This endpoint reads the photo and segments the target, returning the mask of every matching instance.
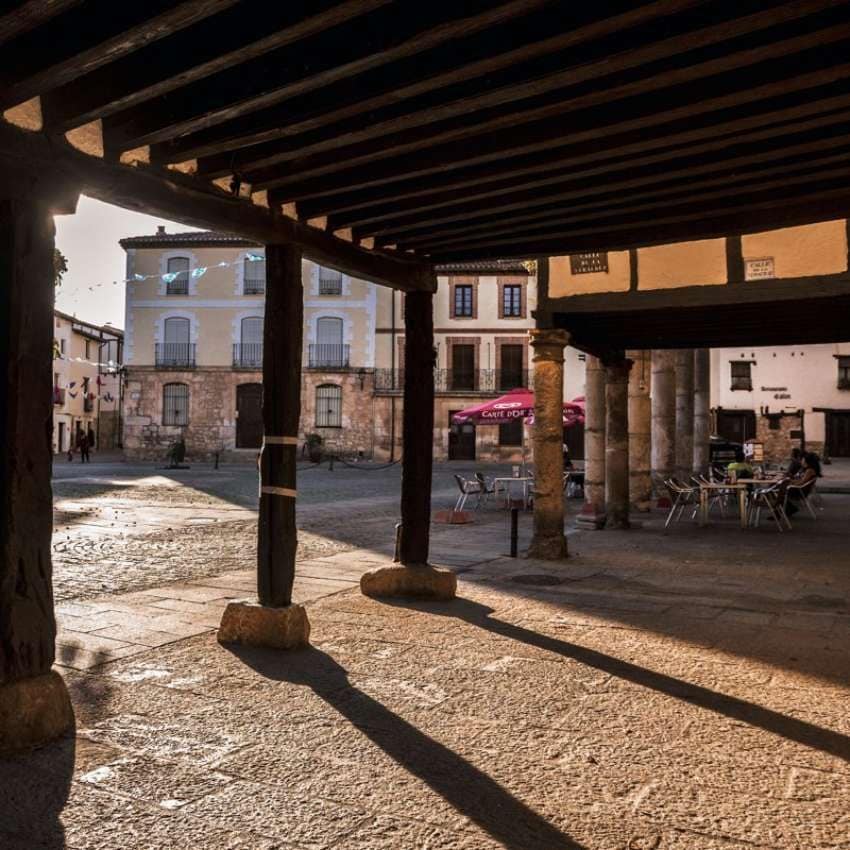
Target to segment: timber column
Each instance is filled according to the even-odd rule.
[[[710,436],[711,432],[710,415],[710,350],[704,348],[694,350],[694,434],[693,457],[693,471],[697,474],[705,474],[709,468],[710,460]]]
[[[654,349],[651,353],[652,374],[651,391],[651,411],[652,423],[651,446],[652,473],[660,479],[665,480],[675,474],[676,402],[676,390],[675,351]]]
[[[64,680],[53,669],[56,629],[52,588],[51,540],[52,536],[52,502],[51,477],[53,308],[54,304],[54,225],[46,204],[0,199],[0,355],[6,375],[4,403],[0,412],[0,625],[0,754],[34,746],[58,737],[73,727],[74,717]]]
[[[434,411],[434,371],[436,360],[433,331],[433,294],[429,291],[408,292],[405,301],[405,357],[403,427],[403,452],[400,537],[398,541],[398,558],[400,565],[370,571],[361,576],[361,592],[371,597],[419,597],[443,599],[454,598],[456,591],[456,576],[449,570],[432,568],[428,563],[430,530]],[[436,277],[432,282],[436,290]]]
[[[585,503],[577,522],[580,527],[600,529],[604,527],[606,520],[605,498],[606,460],[606,371],[600,360],[595,356],[587,355],[586,361],[585,412]]]
[[[533,350],[534,378],[534,404],[533,451],[535,468],[533,530],[533,536],[528,552],[528,557],[555,560],[567,557],[567,543],[564,532],[563,441],[563,403],[564,349],[570,340],[568,334],[562,329],[536,329],[530,331],[530,343]]]
[[[291,650],[308,644],[310,627],[304,607],[292,603],[297,542],[296,521],[296,455],[301,404],[301,376],[303,321],[302,261],[300,247],[284,244],[266,245],[266,290],[263,341],[263,412],[264,436],[260,459],[260,480],[257,567],[258,602],[235,602],[227,605],[217,637],[221,643],[238,643]]]
[[[648,511],[651,506],[652,489],[651,476],[651,408],[649,388],[650,382],[650,352],[646,350],[627,351],[627,356],[633,363],[629,376],[628,402],[629,454],[629,499],[632,507],[640,511]]]
[[[629,374],[632,362],[624,358],[606,366],[606,385],[605,390],[606,412],[605,459],[605,498],[607,517],[607,528],[626,529],[630,527],[629,512],[629,443],[628,398]]]
[[[676,475],[684,482],[689,481],[693,466],[694,434],[694,351],[690,349],[676,351],[676,443],[675,447],[676,465]]]

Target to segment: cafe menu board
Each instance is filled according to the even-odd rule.
[[[763,257],[765,258],[745,259],[745,280],[771,279],[775,277],[774,257]]]
[[[609,271],[608,264],[608,256],[607,252],[596,252],[590,253],[574,254],[570,255],[570,262],[571,274],[576,275],[602,272],[606,273]]]

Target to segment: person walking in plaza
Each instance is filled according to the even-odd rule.
[[[89,453],[89,440],[88,436],[85,432],[81,432],[79,439],[79,444],[80,458],[82,463],[86,463],[90,462]]]

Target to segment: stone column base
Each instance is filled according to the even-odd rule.
[[[455,598],[456,594],[457,580],[455,574],[450,570],[433,567],[429,565],[413,566],[394,565],[369,571],[362,575],[360,582],[361,592],[366,596],[376,598],[387,597],[420,598],[446,600]]]
[[[272,607],[249,601],[240,601],[228,603],[222,618],[217,637],[219,642],[223,644],[233,643],[257,647],[280,649],[297,649],[309,646],[310,625],[306,611],[303,606],[295,604],[283,607]]]
[[[568,557],[568,550],[566,538],[563,534],[550,537],[535,536],[530,543],[529,548],[526,554],[526,558],[546,560],[562,560]]]
[[[55,671],[34,677],[18,680],[0,685],[0,755],[44,744],[72,730],[74,726],[74,715],[66,685],[62,677]]]
[[[586,504],[585,505],[575,521],[578,528],[588,530],[600,530],[605,527],[607,520],[607,514],[595,511],[592,505]]]

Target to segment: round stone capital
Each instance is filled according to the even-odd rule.
[[[564,329],[531,329],[529,333],[531,346],[534,350],[534,361],[544,360],[563,361],[564,357],[564,348],[569,344],[570,336]]]

